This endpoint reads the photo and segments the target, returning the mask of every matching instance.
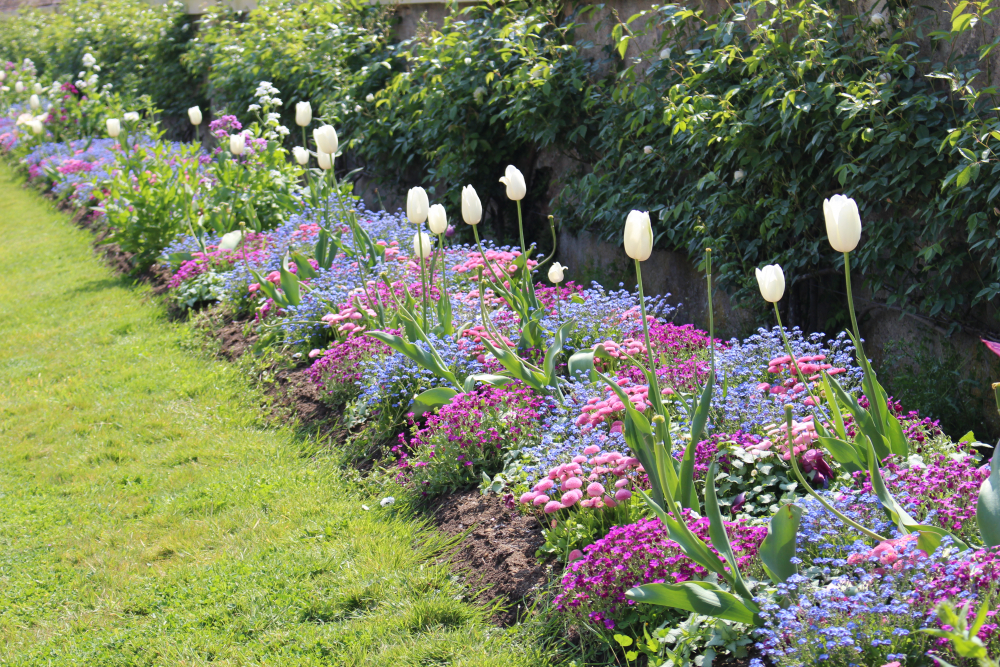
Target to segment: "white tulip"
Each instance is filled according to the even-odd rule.
[[[298,126],[305,127],[311,123],[312,119],[312,113],[311,104],[306,101],[296,103],[295,116],[295,121]]]
[[[123,116],[123,120],[127,122],[136,122],[140,120],[140,116],[138,112],[125,112]]]
[[[836,193],[832,198],[824,200],[823,210],[829,242],[834,249],[839,252],[851,252],[856,248],[860,240],[861,224],[858,208],[854,199]]]
[[[652,154],[654,150],[652,146],[650,145],[646,145],[643,150],[646,155]]]
[[[221,238],[218,247],[219,250],[235,250],[239,245],[242,239],[242,230],[236,230],[225,234]]]
[[[781,299],[783,295],[785,287],[785,282],[783,272],[780,265],[767,265],[762,269],[756,268],[756,276],[761,293],[764,299],[769,302],[775,303]]]
[[[41,121],[36,119],[31,119],[33,120],[27,122],[27,125],[35,135],[40,135],[44,131],[44,127]]]
[[[647,260],[651,254],[653,239],[649,213],[636,210],[632,210],[629,214],[626,221],[624,233],[624,246],[629,257],[641,261]]]
[[[198,106],[193,106],[188,109],[187,113],[191,124],[197,127],[203,122],[203,116],[202,112]]]
[[[334,128],[330,125],[324,125],[313,130],[313,136],[316,143],[318,152],[325,153],[332,155],[336,155],[339,144],[337,134]]]
[[[512,200],[520,200],[524,198],[526,193],[526,185],[522,174],[514,165],[507,165],[505,172],[505,176],[498,180],[505,185],[508,198]]]
[[[417,186],[409,190],[407,196],[407,217],[411,223],[419,225],[426,221],[428,217],[429,203],[426,191],[421,187]]]
[[[880,26],[885,23],[885,19],[883,15],[879,12],[875,12],[871,14],[870,19],[871,24],[875,26]]]
[[[470,225],[478,225],[482,218],[482,204],[473,186],[469,185],[464,187],[461,194],[462,212],[463,220]]]
[[[243,134],[235,134],[229,136],[230,142],[230,152],[235,156],[239,156],[244,154],[246,146],[246,140]]]
[[[414,255],[421,259],[425,259],[431,255],[432,249],[431,240],[428,234],[423,232],[418,232],[413,238]]]
[[[6,78],[6,72],[2,70],[0,70],[0,82],[3,82]]]
[[[25,91],[25,87],[23,82],[18,80],[15,84],[15,92],[20,93],[26,92]]]
[[[309,154],[307,150],[299,146],[295,146],[292,150],[295,161],[300,165],[303,166],[307,165],[309,161]]]
[[[317,158],[319,166],[323,170],[328,170],[332,169],[333,165],[332,157],[329,153],[317,152]]]
[[[739,182],[744,179],[746,174],[744,170],[741,169],[734,172],[733,176],[734,182]]]
[[[436,204],[429,207],[428,211],[427,220],[429,230],[434,234],[443,234],[447,229],[448,224],[445,208],[440,204]]]
[[[554,262],[548,272],[548,278],[550,282],[557,284],[562,282],[565,278],[564,273],[568,267],[562,266],[559,262]]]
[[[29,105],[32,110],[37,111],[40,107],[40,100],[37,94],[32,94],[29,99]]]
[[[106,120],[106,126],[108,134],[111,138],[117,138],[120,134],[121,130],[121,126],[120,121],[116,118],[110,118]]]
[[[40,94],[42,93],[44,89],[41,83],[36,82],[33,87],[33,92],[36,94]]]

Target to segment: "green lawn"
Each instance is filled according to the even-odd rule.
[[[38,194],[25,190],[8,166],[0,164],[0,615],[0,664],[27,665],[496,665],[544,665],[535,654],[537,639],[522,631],[496,629],[483,621],[484,612],[463,601],[464,592],[446,567],[432,561],[441,539],[412,519],[378,508],[378,498],[364,496],[293,427],[268,424],[259,417],[260,394],[233,368],[204,354],[190,326],[167,321],[164,308],[143,288],[115,276],[91,253],[89,232],[77,229]]]

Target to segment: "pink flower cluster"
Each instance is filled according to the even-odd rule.
[[[84,173],[92,171],[94,168],[95,164],[86,160],[72,159],[67,159],[62,162],[61,165],[56,168],[59,173],[64,174],[70,174],[84,172]]]
[[[906,558],[922,558],[928,555],[924,552],[917,549],[915,543],[919,538],[919,534],[911,533],[898,538],[886,540],[880,543],[875,547],[864,553],[852,553],[847,560],[848,565],[854,565],[869,561],[876,561],[884,566],[890,566],[897,571],[902,571]]]
[[[546,514],[573,507],[579,502],[581,507],[590,509],[613,508],[619,503],[628,501],[632,495],[629,486],[635,484],[634,473],[644,471],[637,458],[625,456],[617,452],[603,452],[596,444],[584,448],[584,454],[574,457],[571,463],[562,464],[550,470],[546,478],[520,497],[520,503],[542,507]],[[562,491],[561,499],[556,500],[551,497],[555,495],[553,490]],[[582,468],[585,463],[591,466],[589,473]]]
[[[586,547],[584,556],[570,563],[561,581],[561,589],[552,602],[556,609],[578,619],[600,624],[610,630],[618,624],[637,624],[644,607],[625,597],[625,593],[634,586],[651,583],[676,583],[703,578],[708,572],[686,557],[676,543],[669,539],[667,531],[656,517],[626,525],[613,527],[605,537]],[[747,525],[743,520],[724,523],[740,568],[744,568],[754,559],[767,532],[767,527]],[[683,518],[694,533],[708,542],[708,518],[693,520],[688,510],[683,510]]]
[[[774,447],[778,450],[785,461],[790,461],[790,455],[788,449],[788,431],[787,424],[783,423],[779,425],[770,424],[765,427],[768,438],[748,448],[755,451],[767,451]],[[809,449],[818,437],[812,415],[808,415],[801,421],[792,420],[792,432],[793,452],[797,456]]]
[[[456,273],[472,272],[474,280],[477,268],[482,267],[485,275],[489,275],[491,269],[499,275],[505,272],[509,274],[515,273],[517,268],[513,263],[515,259],[521,255],[521,251],[505,251],[490,249],[481,254],[476,250],[471,251],[466,254],[466,260],[454,266],[452,270]],[[527,265],[529,269],[534,268],[537,264],[536,260],[527,259]],[[484,264],[483,255],[485,255],[488,265]]]
[[[379,358],[391,352],[389,347],[376,339],[366,336],[354,336],[340,342],[333,343],[329,350],[313,349],[308,356],[315,360],[304,373],[318,388],[332,394],[346,386],[351,386],[362,379],[362,363]]]
[[[605,391],[610,395],[605,399],[591,398],[583,408],[581,413],[576,420],[576,424],[586,429],[591,428],[607,420],[612,420],[611,432],[621,432],[625,406],[617,394],[609,387],[605,387]],[[628,397],[632,405],[637,411],[643,412],[653,404],[648,399],[649,389],[647,385],[633,384],[631,378],[618,378],[617,383]],[[667,388],[660,391],[662,395],[668,395],[673,393],[673,389]]]
[[[762,392],[786,396],[791,400],[802,398],[807,392],[806,380],[813,382],[820,380],[820,371],[826,371],[828,375],[837,375],[846,372],[846,368],[835,368],[831,364],[821,363],[826,359],[826,355],[819,354],[815,355],[806,355],[795,359],[795,368],[792,367],[792,358],[787,355],[772,359],[769,363],[768,372],[776,375],[786,372],[790,372],[790,377],[780,382],[771,383],[763,382],[757,385],[757,389]],[[813,405],[812,397],[806,397],[804,402],[808,405]]]
[[[371,317],[375,317],[375,311],[369,310],[365,313],[361,312],[355,305],[345,304],[340,308],[338,313],[333,313],[325,315],[320,319],[333,329],[336,325],[337,332],[344,333],[348,336],[361,334],[366,328],[366,327],[357,323],[358,320],[362,320],[366,314]]]

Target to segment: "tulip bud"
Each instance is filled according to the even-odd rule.
[[[203,116],[202,112],[198,106],[193,106],[188,109],[187,113],[191,124],[197,127],[203,122]]]
[[[307,165],[309,161],[309,154],[307,150],[299,146],[295,146],[292,151],[295,160],[299,165],[303,166]]]
[[[246,142],[244,135],[240,134],[235,134],[229,136],[230,142],[230,152],[235,156],[240,156],[245,152]]]
[[[564,272],[567,267],[563,266],[558,262],[554,262],[551,266],[548,272],[548,277],[549,281],[555,284],[561,283],[564,279]]]
[[[219,250],[234,250],[239,245],[242,238],[242,230],[236,230],[225,234],[221,238],[218,247]]]
[[[429,230],[434,234],[443,234],[448,228],[446,211],[442,204],[434,204],[428,210],[427,221]]]
[[[42,93],[44,89],[42,85],[40,83],[36,82],[33,87],[33,92],[36,94],[40,94]]]
[[[449,225],[444,233],[446,237],[450,238],[453,237],[456,231],[456,228],[454,224],[450,224],[452,225]]]
[[[29,105],[32,110],[37,111],[40,107],[40,100],[37,94],[32,94],[29,99]]]
[[[834,249],[839,252],[851,252],[856,248],[860,240],[861,224],[859,212],[855,200],[837,193],[832,198],[824,200],[823,210],[829,242]]]
[[[885,23],[885,19],[883,15],[879,12],[873,12],[870,17],[870,21],[872,25],[876,26],[880,26]]]
[[[646,155],[652,154],[654,150],[652,146],[650,145],[646,145],[643,150]]]
[[[317,158],[319,166],[323,170],[330,170],[333,166],[332,156],[329,154],[321,151],[317,153]]]
[[[421,259],[425,259],[431,255],[432,249],[431,240],[428,234],[423,232],[418,232],[413,238],[414,255]]]
[[[140,117],[139,112],[125,112],[123,116],[123,120],[127,122],[135,122],[139,121]]]
[[[426,192],[422,187],[417,186],[408,190],[407,201],[407,217],[411,223],[419,225],[426,221],[428,217],[429,202]]]
[[[627,255],[631,258],[641,261],[647,260],[651,254],[653,239],[650,220],[648,212],[634,210],[629,213],[627,218],[624,233],[624,244]]]
[[[734,172],[733,176],[733,180],[737,183],[741,181],[745,178],[745,171],[741,169]]]
[[[324,125],[315,129],[313,133],[314,140],[316,143],[318,152],[325,153],[332,155],[336,155],[339,143],[336,131],[331,125]]]
[[[120,121],[116,118],[110,118],[106,120],[106,126],[109,137],[113,138],[117,138],[120,134],[121,130],[121,126]]]
[[[505,176],[498,180],[505,185],[508,198],[512,200],[519,200],[523,199],[526,193],[526,185],[522,174],[514,165],[507,165],[505,172]]]
[[[468,185],[462,188],[461,196],[463,221],[470,225],[478,225],[482,218],[482,204],[473,186]]]
[[[296,103],[295,116],[295,121],[298,126],[305,127],[311,123],[312,119],[312,113],[311,104],[306,101]],[[326,151],[329,152],[336,152],[334,151]]]
[[[25,87],[23,82],[18,80],[15,84],[15,92],[20,93],[26,92],[25,91]]]
[[[776,264],[774,265],[767,265],[762,269],[756,268],[756,276],[761,293],[764,299],[769,302],[775,303],[781,299],[783,295],[785,287],[785,282],[783,272],[780,266]]]

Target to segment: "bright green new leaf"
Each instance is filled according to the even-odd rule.
[[[991,461],[989,477],[982,483],[977,506],[977,521],[983,542],[987,547],[994,547],[1000,545],[1000,461],[1000,457],[995,452]]]
[[[751,608],[746,601],[709,582],[701,581],[689,581],[678,584],[649,584],[633,588],[626,592],[627,598],[640,602],[682,609],[704,615],[751,625],[761,625],[755,608]]]
[[[794,504],[787,504],[780,507],[772,516],[768,528],[767,534],[760,547],[758,553],[768,575],[775,584],[781,583],[797,572],[797,568],[790,560],[795,556],[796,542],[796,537],[802,514],[802,508]]]

